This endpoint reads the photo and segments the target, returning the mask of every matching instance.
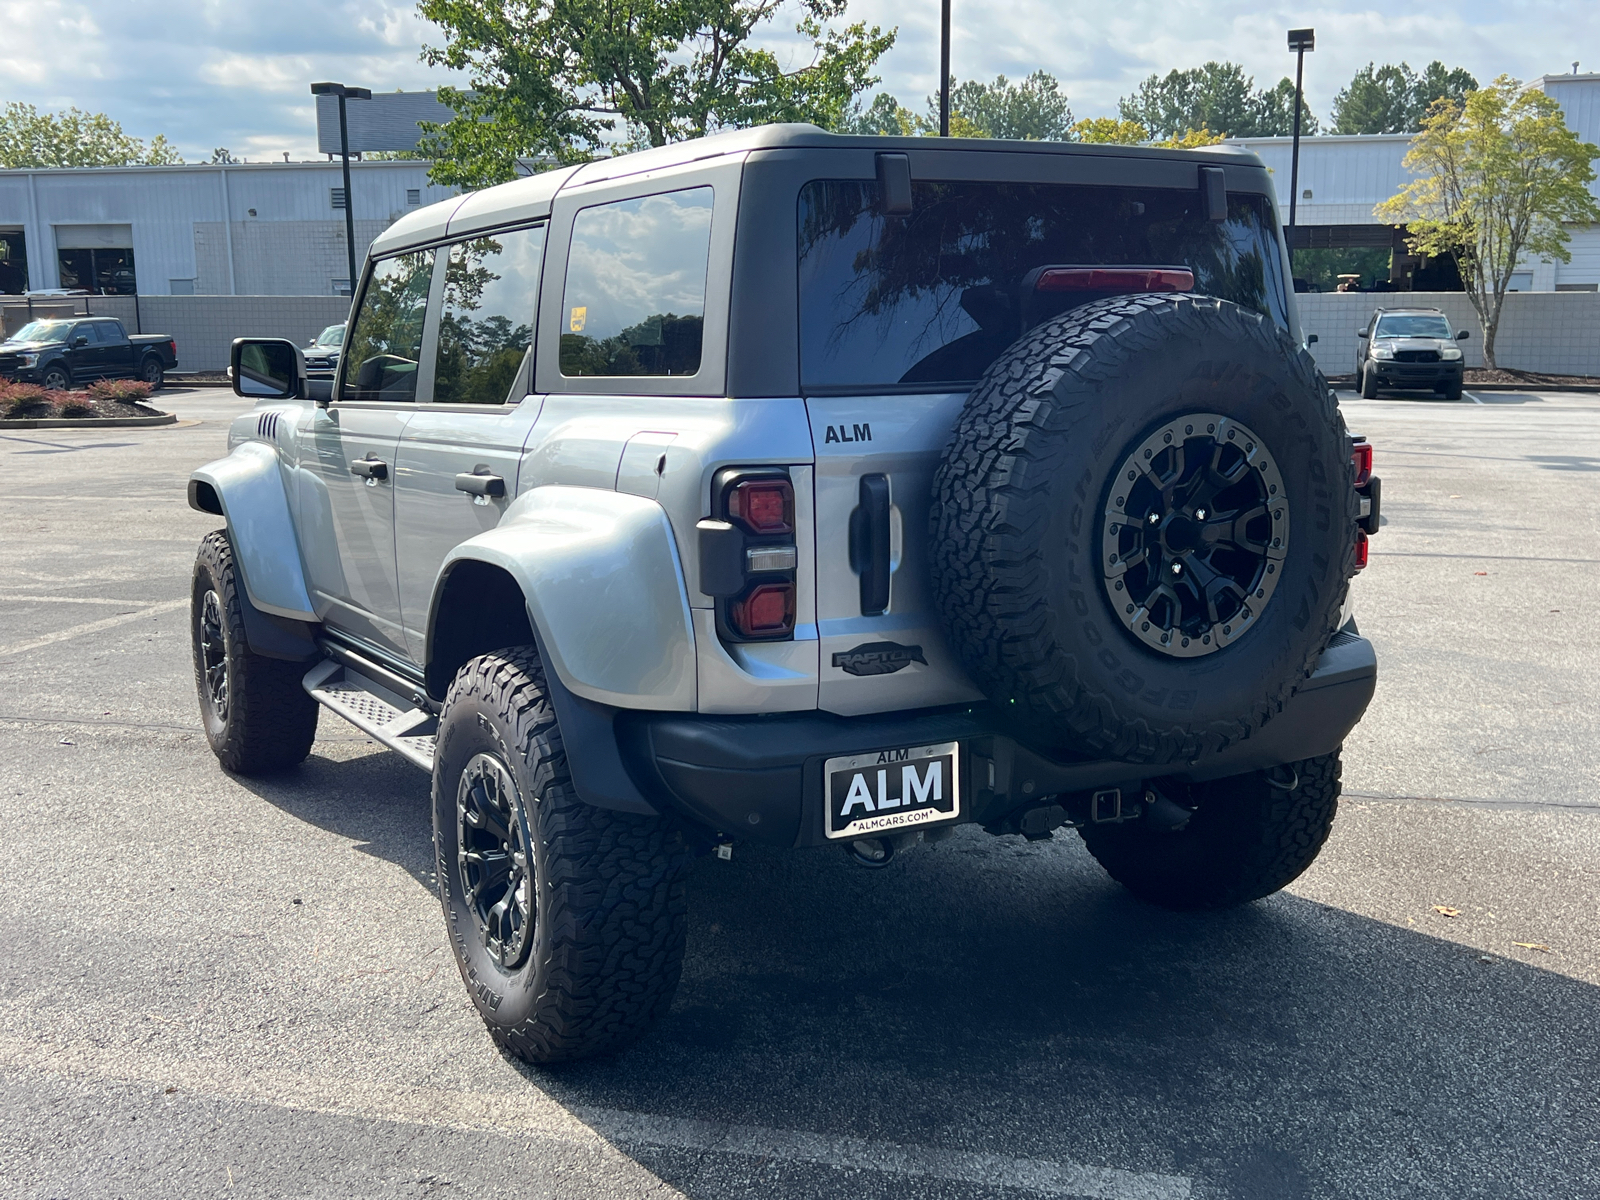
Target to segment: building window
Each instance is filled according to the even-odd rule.
[[[169,294],[176,296],[182,295],[191,296],[195,294],[195,286],[196,280],[192,278],[170,278],[169,283]]]
[[[419,205],[421,202],[421,189],[417,188],[407,189],[407,205]]]
[[[0,294],[22,294],[28,291],[27,261],[24,232],[20,229],[0,232]]]
[[[1600,284],[1592,283],[1577,283],[1561,284],[1557,283],[1554,288],[1558,292],[1586,292],[1593,293],[1600,289]]]
[[[346,278],[333,278],[331,281],[331,293],[334,295],[347,297],[351,295],[350,281]]]
[[[346,195],[344,187],[334,187],[330,189],[330,200],[331,208],[335,210],[342,210],[346,208]]]
[[[57,250],[61,288],[82,289],[96,294],[113,295],[131,295],[137,292],[134,253],[131,248],[65,248]]]

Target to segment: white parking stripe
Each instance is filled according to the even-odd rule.
[[[1480,405],[1484,404],[1484,401],[1474,394],[1470,392],[1463,391],[1462,395],[1466,398],[1472,401],[1472,403]]]
[[[136,611],[121,614],[86,623],[28,640],[0,646],[0,659],[6,658],[52,644],[136,621],[143,617],[185,607],[191,602],[185,598],[142,607]]]
[[[0,1036],[0,1066],[63,1077],[143,1084],[191,1095],[365,1119],[544,1139],[595,1150],[610,1158],[627,1158],[615,1145],[653,1146],[877,1172],[888,1175],[1010,1187],[1046,1196],[1094,1197],[1098,1200],[1188,1200],[1193,1190],[1190,1178],[980,1152],[958,1151],[749,1125],[699,1121],[611,1109],[568,1108],[528,1083],[516,1080],[508,1091],[465,1091],[338,1078],[323,1069],[311,1074],[267,1066],[237,1066],[222,1060],[201,1060],[139,1047],[52,1043]],[[676,1197],[682,1194],[659,1181],[656,1188]]]

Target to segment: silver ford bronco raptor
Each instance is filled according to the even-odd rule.
[[[1237,905],[1279,890],[1313,862],[1336,814],[1342,743],[1371,700],[1376,657],[1351,620],[1346,595],[1380,517],[1370,446],[1352,437],[1301,339],[1269,173],[1251,153],[1105,146],[835,136],[806,125],[772,125],[543,173],[409,213],[372,244],[329,399],[308,398],[303,353],[288,341],[243,338],[233,345],[234,389],[259,403],[231,426],[228,455],[193,472],[189,503],[226,521],[202,541],[193,581],[193,648],[204,729],[225,769],[247,775],[290,768],[308,756],[323,707],[430,773],[439,894],[461,977],[497,1042],[535,1063],[594,1055],[634,1038],[670,1006],[685,946],[687,863],[743,843],[841,848],[869,868],[963,823],[1033,840],[1071,826],[1113,877],[1143,899],[1180,909]]]

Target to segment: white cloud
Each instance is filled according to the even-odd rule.
[[[316,157],[313,106],[307,85],[314,79],[335,79],[380,90],[420,89],[451,80],[418,61],[421,46],[441,39],[406,0],[129,0],[89,5],[80,0],[0,0],[0,27],[6,31],[6,86],[0,98],[108,112],[139,138],[164,133],[191,159],[224,145],[250,157]],[[1077,116],[1105,115],[1147,75],[1217,59],[1238,60],[1262,87],[1294,71],[1283,37],[1289,26],[1315,26],[1319,48],[1306,61],[1306,90],[1314,111],[1325,117],[1335,94],[1365,62],[1406,61],[1418,69],[1434,58],[1467,68],[1484,82],[1503,72],[1522,78],[1568,70],[1578,47],[1600,47],[1600,8],[1558,0],[1458,0],[1457,4],[1397,8],[1328,0],[1301,7],[1255,0],[1128,0],[1096,5],[1067,4],[1062,0],[954,0],[953,71],[961,78],[1019,77],[1041,67],[1061,78]],[[900,28],[898,43],[880,65],[884,88],[917,110],[937,85],[937,2],[853,0],[848,19]],[[792,65],[803,65],[805,47],[792,33],[792,15],[763,39]]]

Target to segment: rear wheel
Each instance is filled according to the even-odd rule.
[[[315,738],[319,706],[300,685],[306,664],[264,657],[251,652],[245,633],[240,582],[227,532],[217,529],[202,540],[193,575],[191,625],[196,680],[206,737],[224,768],[243,775],[263,774],[297,765],[307,757]]]
[[[1324,845],[1337,811],[1341,769],[1338,752],[1264,771],[1173,790],[1172,798],[1193,813],[1177,830],[1156,828],[1142,821],[1084,826],[1079,831],[1088,849],[1114,879],[1144,900],[1174,909],[1219,909],[1246,903],[1280,890],[1308,868]]]
[[[1360,394],[1362,398],[1369,399],[1377,398],[1378,392],[1376,374],[1370,366],[1366,366],[1362,370],[1360,378]]]
[[[164,380],[164,368],[160,359],[154,355],[148,355],[141,364],[139,375],[140,380],[148,384],[154,389],[160,389]]]
[[[689,858],[681,838],[666,820],[598,809],[578,798],[572,787],[561,736],[536,651],[522,647],[476,658],[463,667],[451,686],[441,717],[433,784],[433,814],[439,892],[457,965],[475,1005],[497,1044],[534,1064],[576,1059],[617,1049],[638,1036],[668,1010],[678,981],[686,936],[685,867]]]

